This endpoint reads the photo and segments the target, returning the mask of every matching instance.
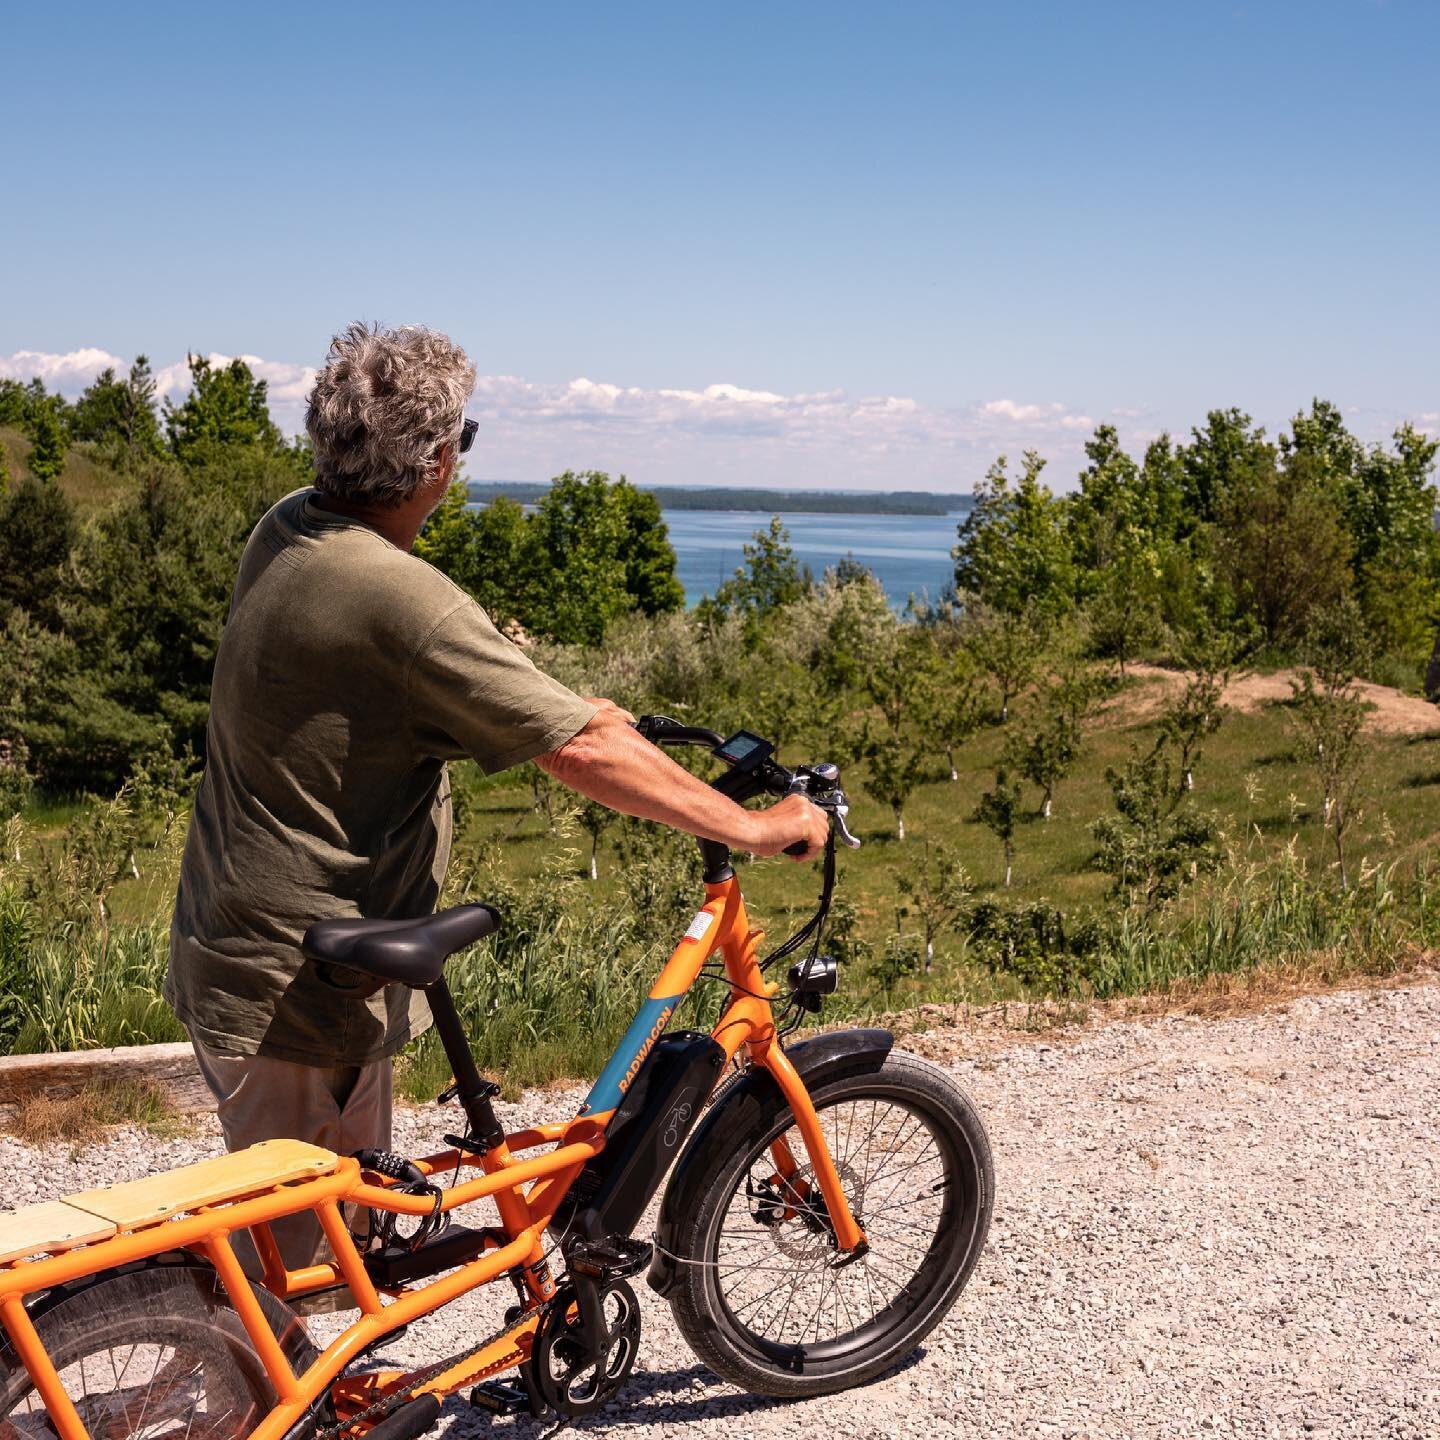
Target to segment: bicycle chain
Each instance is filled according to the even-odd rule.
[[[372,1425],[388,1417],[414,1392],[441,1374],[523,1328],[537,1316],[542,1320],[553,1302],[547,1301],[504,1325],[478,1343],[449,1358],[436,1362],[411,1376],[407,1383],[333,1426],[315,1428],[312,1440],[338,1440],[354,1432],[354,1427],[361,1424]],[[507,1361],[502,1364],[497,1362],[465,1383],[478,1382],[512,1367],[517,1362]]]

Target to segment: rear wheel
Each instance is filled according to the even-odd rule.
[[[195,1263],[143,1265],[112,1272],[45,1297],[31,1314],[36,1329],[89,1435],[107,1440],[182,1440],[241,1440],[276,1403],[276,1391],[214,1271]],[[8,1342],[0,1350],[0,1440],[52,1437],[55,1433],[31,1378]],[[298,1319],[272,1295],[257,1288],[256,1294],[294,1370],[306,1368],[317,1355]]]
[[[680,1275],[670,1300],[678,1324],[696,1354],[722,1376],[753,1392],[780,1397],[813,1396],[864,1383],[909,1354],[952,1307],[974,1268],[984,1243],[993,1204],[993,1172],[985,1129],[967,1094],[943,1071],[914,1057],[893,1050],[878,1069],[836,1078],[811,1094],[853,1212],[867,1234],[869,1253],[852,1259],[839,1249],[792,1114],[778,1093],[735,1106],[706,1143],[710,1166],[694,1185],[702,1200],[675,1236]],[[786,1179],[772,1148],[780,1141],[800,1168]]]

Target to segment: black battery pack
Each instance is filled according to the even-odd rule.
[[[726,1064],[725,1052],[710,1035],[695,1031],[681,1031],[658,1039],[607,1126],[605,1148],[585,1165],[552,1224],[553,1231],[589,1240],[630,1235],[689,1134]]]

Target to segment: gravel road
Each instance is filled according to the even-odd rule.
[[[1425,983],[1301,998],[1276,1011],[1219,1020],[1165,1018],[1004,1039],[930,1030],[913,1047],[942,1056],[975,1097],[990,1127],[997,1168],[997,1209],[986,1253],[962,1301],[911,1362],[864,1390],[788,1406],[753,1401],[696,1364],[672,1329],[667,1308],[641,1286],[646,1325],[638,1374],[617,1406],[577,1428],[617,1436],[722,1436],[740,1426],[763,1440],[785,1437],[1275,1436],[1440,1437],[1440,985]],[[16,1203],[196,1158],[217,1148],[209,1122],[193,1137],[164,1143],[126,1132],[79,1158],[0,1139],[0,1160],[20,1185]],[[387,1358],[413,1362],[450,1352],[495,1324],[506,1298],[496,1289],[411,1329]],[[421,1146],[441,1128],[433,1111],[403,1114],[398,1139]],[[452,1399],[445,1418],[451,1440],[488,1433],[487,1424]],[[549,1094],[524,1107],[527,1116],[563,1113],[572,1098]],[[526,1440],[543,1432],[528,1421],[497,1421],[493,1433]]]

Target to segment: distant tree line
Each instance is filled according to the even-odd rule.
[[[643,489],[656,498],[664,509],[698,511],[738,511],[828,514],[883,514],[943,517],[967,506],[968,496],[918,491],[894,491],[881,493],[805,491],[728,487],[648,486]],[[502,497],[524,504],[539,503],[550,487],[536,482],[470,481],[469,499],[480,504]]]
[[[1348,595],[1357,603],[1376,660],[1387,678],[1412,685],[1418,678],[1440,622],[1440,539],[1435,528],[1436,492],[1431,479],[1440,442],[1407,424],[1396,430],[1389,448],[1354,438],[1335,405],[1318,399],[1274,442],[1239,409],[1212,411],[1186,444],[1162,434],[1137,460],[1124,450],[1113,426],[1100,426],[1088,443],[1078,491],[1058,497],[1041,481],[1045,461],[1028,451],[1016,476],[1002,457],[989,471],[959,532],[954,580],[960,596],[1007,617],[1043,627],[1065,616],[1084,613],[1096,654],[1123,666],[1148,650],[1184,647],[1219,631],[1231,635],[1238,650],[1282,659],[1297,656],[1312,618]]]

